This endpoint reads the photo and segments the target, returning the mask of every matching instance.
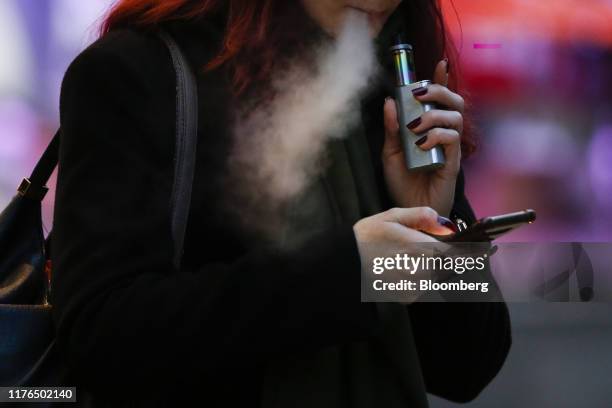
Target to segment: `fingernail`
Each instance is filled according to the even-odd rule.
[[[458,228],[450,219],[440,216],[438,216],[437,220],[438,224],[439,224],[447,228],[448,228],[454,232],[458,232]]]
[[[419,117],[415,119],[414,120],[407,124],[407,128],[412,129],[413,129],[419,126],[422,122],[422,121],[421,117]]]
[[[450,68],[450,62],[448,58],[443,59],[445,60],[446,64],[446,72],[448,75]]]
[[[426,142],[427,140],[427,135],[424,136],[420,138],[416,141],[415,140],[415,145],[420,146]]]
[[[414,96],[421,96],[426,94],[428,90],[427,91],[427,87],[419,87],[414,89],[413,88],[412,92]]]
[[[393,98],[389,97],[391,96],[386,96],[384,102],[385,100],[385,103]]]

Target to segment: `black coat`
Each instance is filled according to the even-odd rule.
[[[96,42],[75,59],[65,75],[61,95],[61,144],[52,251],[54,278],[52,298],[60,348],[68,363],[71,383],[109,400],[149,400],[148,405],[165,400],[201,400],[203,406],[257,407],[264,365],[277,357],[370,338],[377,333],[378,324],[373,304],[360,302],[360,260],[351,224],[339,226],[319,235],[291,254],[257,249],[219,213],[224,186],[221,178],[229,148],[228,84],[222,69],[204,74],[200,69],[217,50],[223,30],[215,24],[177,25],[172,31],[197,72],[200,109],[195,181],[185,245],[184,274],[172,273],[172,248],[169,217],[169,200],[172,181],[175,114],[174,72],[168,52],[155,34],[136,30],[116,30]],[[498,371],[510,347],[509,317],[504,303],[477,304],[416,304],[408,306],[427,391],[458,401],[474,398]],[[474,215],[464,195],[462,174],[458,183],[454,211],[470,222]],[[380,155],[382,140],[370,139],[374,168],[382,178]],[[382,100],[374,101],[376,116],[381,115]]]

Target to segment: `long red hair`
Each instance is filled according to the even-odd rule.
[[[282,21],[297,17],[294,1],[280,0],[118,0],[111,9],[101,28],[101,36],[116,28],[129,27],[151,28],[157,25],[172,21],[187,21],[213,16],[221,12],[226,13],[226,28],[222,47],[218,55],[204,67],[210,71],[226,64],[231,69],[233,90],[235,95],[243,94],[251,85],[268,80],[284,44],[294,44],[300,33],[295,26],[295,20],[283,26]],[[446,26],[437,0],[412,0],[403,2],[409,32],[405,33],[412,44],[418,57],[417,74],[418,79],[431,79],[437,62],[446,57],[452,67],[449,74],[449,88],[459,92],[459,81],[460,73],[456,49],[447,34]],[[462,139],[462,152],[467,157],[476,150],[474,131],[470,121],[466,119]]]

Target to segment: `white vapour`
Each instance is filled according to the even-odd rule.
[[[261,207],[259,216],[251,217],[250,224],[265,212],[270,214],[289,200],[299,195],[324,168],[325,145],[328,140],[343,137],[358,118],[359,97],[366,89],[377,68],[374,45],[370,35],[368,21],[365,14],[357,12],[348,12],[337,40],[315,52],[315,61],[298,61],[282,73],[277,72],[272,86],[275,96],[268,104],[253,107],[239,113],[234,132],[234,146],[230,159],[230,172],[234,173],[236,181],[234,185],[242,196],[241,204],[253,203]]]

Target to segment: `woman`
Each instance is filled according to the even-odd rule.
[[[70,384],[113,406],[129,401],[142,406],[224,406],[256,407],[261,406],[426,406],[426,391],[457,401],[472,400],[497,373],[510,347],[509,320],[504,303],[381,305],[360,302],[360,247],[433,240],[422,232],[447,234],[437,215],[473,221],[475,217],[465,197],[460,163],[461,151],[470,152],[473,142],[463,133],[463,99],[445,85],[456,83],[456,65],[446,41],[437,4],[432,0],[305,0],[299,1],[119,0],[104,24],[103,35],[74,61],[65,75],[61,98],[62,135],[55,217],[53,256],[55,274],[53,299],[59,346],[66,359]],[[241,99],[265,89],[278,63],[315,37],[334,37],[348,9],[365,14],[383,53],[400,29],[419,54],[418,76],[436,81],[416,97],[445,107],[425,114],[411,126],[416,133],[429,131],[419,144],[422,149],[443,145],[447,166],[429,175],[411,175],[404,168],[394,102],[384,98],[393,91],[385,77],[362,100],[363,144],[356,147],[335,143],[346,155],[332,155],[331,169],[337,162],[351,169],[350,173],[324,174],[328,194],[335,200],[337,219],[290,250],[261,245],[224,211],[229,186],[225,174],[232,149],[231,114]],[[172,184],[175,108],[174,72],[169,55],[155,33],[160,26],[170,33],[184,50],[197,77],[199,98],[199,134],[196,170],[181,273],[173,273],[168,201]],[[366,154],[369,160],[355,160],[355,154]]]

